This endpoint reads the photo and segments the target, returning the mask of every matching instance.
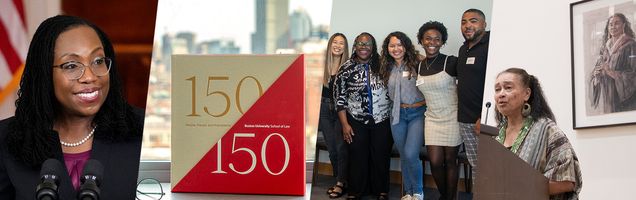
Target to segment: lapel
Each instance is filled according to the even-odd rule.
[[[62,162],[64,169],[60,178],[59,195],[60,199],[75,199],[78,193],[74,189],[67,170],[68,169],[65,163],[61,146],[59,142],[59,136],[57,132],[55,132],[54,137],[57,142],[54,146],[55,158]],[[98,133],[104,131],[98,127],[95,134],[93,138],[93,142],[91,150],[90,159],[95,159],[99,161],[103,166],[109,158],[110,146],[106,145],[106,141],[100,137],[95,137],[98,135],[102,135]]]
[[[54,153],[55,159],[59,160],[62,164],[64,166],[64,170],[60,176],[60,182],[58,186],[59,192],[58,190],[58,195],[60,199],[74,199],[77,195],[72,184],[70,177],[67,170],[68,168],[65,163],[59,137],[57,131],[52,131],[55,133],[51,135],[53,135],[55,139],[56,143],[55,145],[51,145],[54,147]]]
[[[93,142],[93,146],[92,146],[90,159],[95,159],[99,161],[102,165],[106,164],[109,159],[112,146],[113,145],[107,145],[107,141],[100,137],[94,137]],[[102,130],[98,127],[96,131],[97,132],[103,132],[103,130]],[[105,166],[103,167],[106,168]]]

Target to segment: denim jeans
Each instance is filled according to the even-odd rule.
[[[320,132],[322,132],[327,148],[334,175],[338,182],[347,183],[347,165],[348,157],[347,159],[348,150],[342,134],[342,127],[335,109],[335,103],[329,98],[321,97],[321,103],[318,128]]]
[[[423,145],[424,129],[424,113],[426,109],[424,105],[417,108],[400,108],[400,113],[399,122],[396,124],[391,126],[392,134],[396,147],[400,155],[400,163],[403,180],[404,194],[423,194],[423,167],[419,156],[420,150]]]

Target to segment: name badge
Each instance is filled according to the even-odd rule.
[[[402,73],[402,77],[409,77],[410,75],[410,71],[403,71]]]
[[[416,86],[418,86],[424,83],[424,79],[423,78],[419,78],[419,76],[416,81]]]
[[[466,64],[474,64],[475,62],[475,57],[468,57],[466,61]]]

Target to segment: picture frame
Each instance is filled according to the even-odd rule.
[[[633,30],[636,24],[636,2],[629,0],[585,0],[570,4],[570,24],[571,44],[573,129],[636,124],[636,41]]]

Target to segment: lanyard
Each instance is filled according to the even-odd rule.
[[[373,104],[372,91],[371,87],[370,82],[371,77],[369,69],[369,64],[364,64],[365,68],[365,72],[367,80],[366,83],[367,94],[369,101],[369,112],[372,118],[373,114]]]

